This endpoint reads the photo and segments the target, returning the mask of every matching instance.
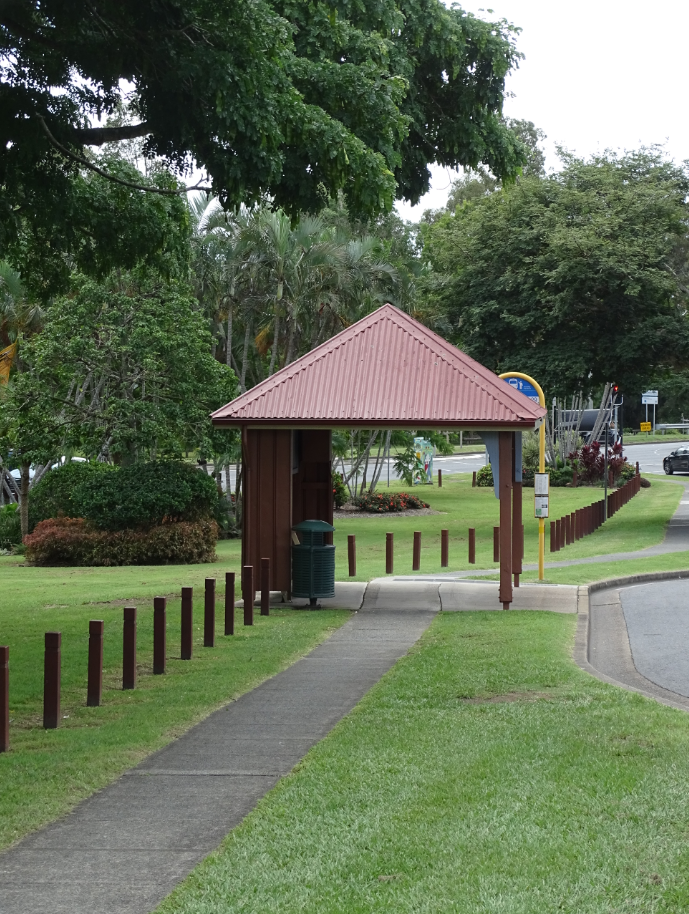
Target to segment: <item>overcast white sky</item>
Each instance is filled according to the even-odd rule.
[[[526,57],[508,78],[506,90],[514,96],[506,100],[505,115],[532,121],[546,133],[547,167],[554,170],[558,163],[554,148],[557,143],[583,156],[608,148],[623,150],[656,143],[665,144],[669,155],[678,161],[689,159],[689,119],[688,115],[687,40],[689,36],[689,0],[658,0],[651,4],[630,0],[504,0],[480,4],[466,0],[459,4],[466,10],[489,20],[504,18],[522,28],[517,47]],[[453,173],[447,169],[435,169],[432,189],[415,208],[400,203],[396,206],[403,218],[417,220],[425,209],[443,207]]]

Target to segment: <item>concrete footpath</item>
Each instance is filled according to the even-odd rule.
[[[358,611],[338,631],[299,662],[215,713],[109,786],[85,801],[69,814],[0,855],[0,913],[16,914],[147,914],[252,810],[260,798],[342,719],[394,663],[408,652],[439,611],[500,609],[495,582],[458,584],[382,579],[367,584],[338,583],[336,599],[322,602]],[[515,591],[515,609],[548,609],[576,613],[579,588],[531,585]]]

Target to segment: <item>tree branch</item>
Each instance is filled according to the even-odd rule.
[[[139,138],[152,133],[150,126],[146,123],[138,124],[104,127],[78,128],[73,131],[74,138],[80,144],[92,146],[100,146],[110,142],[117,142]]]
[[[72,152],[64,146],[54,137],[42,116],[36,115],[46,136],[52,145],[65,156],[114,183],[134,189],[166,196],[179,196],[197,190],[211,192],[213,189],[199,184],[174,190],[141,185],[122,179],[108,173],[83,157]]]

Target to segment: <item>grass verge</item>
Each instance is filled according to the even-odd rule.
[[[450,613],[440,615],[422,640],[305,759],[158,909],[159,914],[220,914],[229,911],[262,914],[376,914],[386,912],[497,914],[676,912],[689,907],[689,855],[686,838],[689,821],[689,719],[687,715],[588,677],[570,661],[575,618],[545,613]]]
[[[223,704],[281,670],[314,647],[350,616],[338,610],[311,613],[273,607],[269,618],[256,617],[254,628],[245,628],[238,613],[235,637],[223,637],[222,589],[219,593],[215,649],[203,649],[203,577],[219,574],[219,566],[51,569],[27,568],[5,559],[2,566],[3,598],[0,613],[0,644],[10,644],[11,752],[0,755],[0,849],[56,817]],[[42,689],[44,632],[51,630],[62,631],[62,721],[59,730],[42,730]],[[99,708],[85,708],[88,631],[88,620],[104,619],[104,704]],[[133,691],[121,691],[122,651],[122,606],[138,605],[138,688]],[[152,676],[152,595],[176,593],[167,603],[168,672],[163,676]],[[194,654],[191,662],[180,661],[180,584],[195,586]]]

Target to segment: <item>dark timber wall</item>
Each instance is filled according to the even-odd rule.
[[[332,524],[333,520],[333,506],[331,464],[331,430],[295,430],[292,485],[292,525],[305,520],[322,520]]]

